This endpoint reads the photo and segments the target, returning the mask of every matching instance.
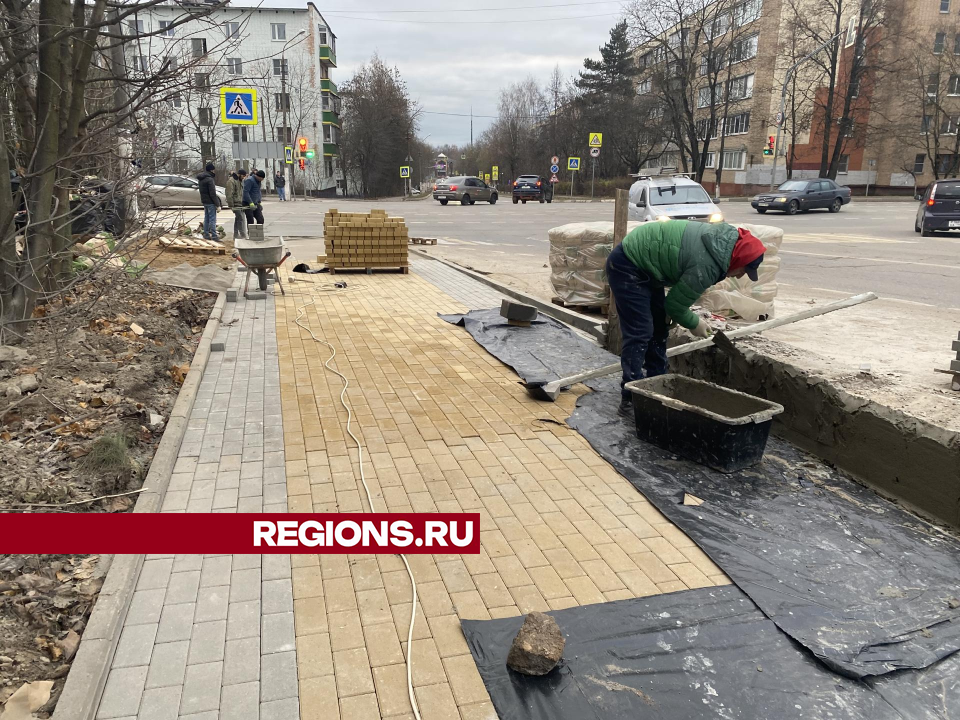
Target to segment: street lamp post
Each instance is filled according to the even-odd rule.
[[[432,136],[432,133],[424,138],[420,141],[420,145],[418,149],[418,167],[419,185],[422,191],[423,180],[422,167],[422,152],[423,146],[428,138]]]
[[[840,36],[845,34],[846,30],[842,30],[831,37],[814,50],[802,58],[787,70],[783,85],[781,94],[780,111],[778,115],[779,120],[777,125],[774,149],[773,165],[770,186],[770,190],[773,191],[775,185],[779,151],[779,143],[782,125],[785,120],[785,100],[788,86],[791,76],[798,67],[812,58]]]
[[[284,139],[284,144],[286,144],[288,138],[287,129],[289,103],[286,91],[286,81],[287,69],[286,65],[285,52],[290,43],[307,32],[302,28],[291,38],[284,45],[281,50],[281,92],[280,99],[282,116]],[[288,167],[285,156],[283,162],[285,184],[288,190],[290,199],[293,200],[294,194],[292,171],[288,173]],[[292,143],[292,137],[288,140]]]

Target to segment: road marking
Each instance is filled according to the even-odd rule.
[[[784,242],[823,243],[839,242],[856,243],[888,243],[917,244],[918,241],[886,238],[878,238],[869,236],[845,234],[838,234],[822,235],[811,233],[802,233],[798,234],[784,235]]]
[[[960,271],[960,266],[956,265],[948,265],[897,260],[859,257],[855,256],[847,256],[834,254],[814,253],[795,251],[781,250],[781,254],[788,254],[804,256],[819,257],[882,263],[919,266]]]

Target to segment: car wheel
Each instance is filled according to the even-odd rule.
[[[492,205],[496,203],[498,199],[498,195],[495,193],[493,194],[492,194],[490,199],[488,203]]]
[[[461,203],[462,206],[466,206],[472,203],[471,202],[469,195],[466,195],[466,194],[462,196]]]
[[[513,197],[513,204],[517,204],[519,203],[519,199],[517,197]]]
[[[842,202],[840,198],[835,198],[829,207],[829,211],[832,213],[837,213],[841,210]]]
[[[759,214],[765,214],[767,211],[767,209],[765,208],[758,208],[756,209]]]
[[[523,203],[521,204],[526,204],[527,200],[525,200],[525,199],[521,201]]]
[[[794,215],[798,212],[799,208],[799,203],[795,200],[791,200],[788,205],[787,210],[786,209],[787,214]]]
[[[441,206],[446,206],[448,202],[448,200],[444,199],[442,199],[438,201],[440,202]]]
[[[920,233],[921,232],[921,228],[919,222],[917,221],[915,221],[915,227],[914,229],[916,233]]]
[[[935,231],[928,229],[924,223],[921,227],[921,233],[922,237],[931,237],[934,235]]]

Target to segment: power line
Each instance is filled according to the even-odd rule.
[[[416,10],[360,10],[338,11],[324,11],[323,15],[342,15],[346,13],[355,14],[434,14],[438,13],[447,14],[452,13],[518,11],[533,9],[544,9],[568,7],[619,4],[622,0],[600,0],[592,2],[580,2],[544,5],[538,5],[492,8],[472,8]]]
[[[496,20],[480,21],[476,20],[464,21],[435,21],[401,20],[382,18],[368,18],[344,15],[339,15],[338,19],[346,19],[362,21],[395,23],[412,24],[468,24],[472,25],[481,24],[523,24],[588,19],[604,17],[619,17],[621,13],[602,13],[590,15],[574,16],[551,18],[541,18],[522,20]]]

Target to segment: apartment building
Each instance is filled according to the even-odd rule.
[[[296,145],[299,138],[305,138],[314,155],[300,171],[298,162],[289,167],[296,187],[311,193],[335,194],[343,182],[339,163],[340,99],[330,71],[336,67],[336,36],[312,1],[302,8],[210,6],[205,4],[161,3],[137,15],[127,30],[131,38],[124,46],[129,72],[150,73],[182,67],[184,74],[154,117],[145,119],[152,125],[161,150],[153,159],[154,169],[184,174],[195,172],[211,159],[221,168],[257,168],[273,171],[283,168],[283,145]],[[256,89],[258,100],[257,125],[230,125],[220,122],[220,90],[223,86]]]

